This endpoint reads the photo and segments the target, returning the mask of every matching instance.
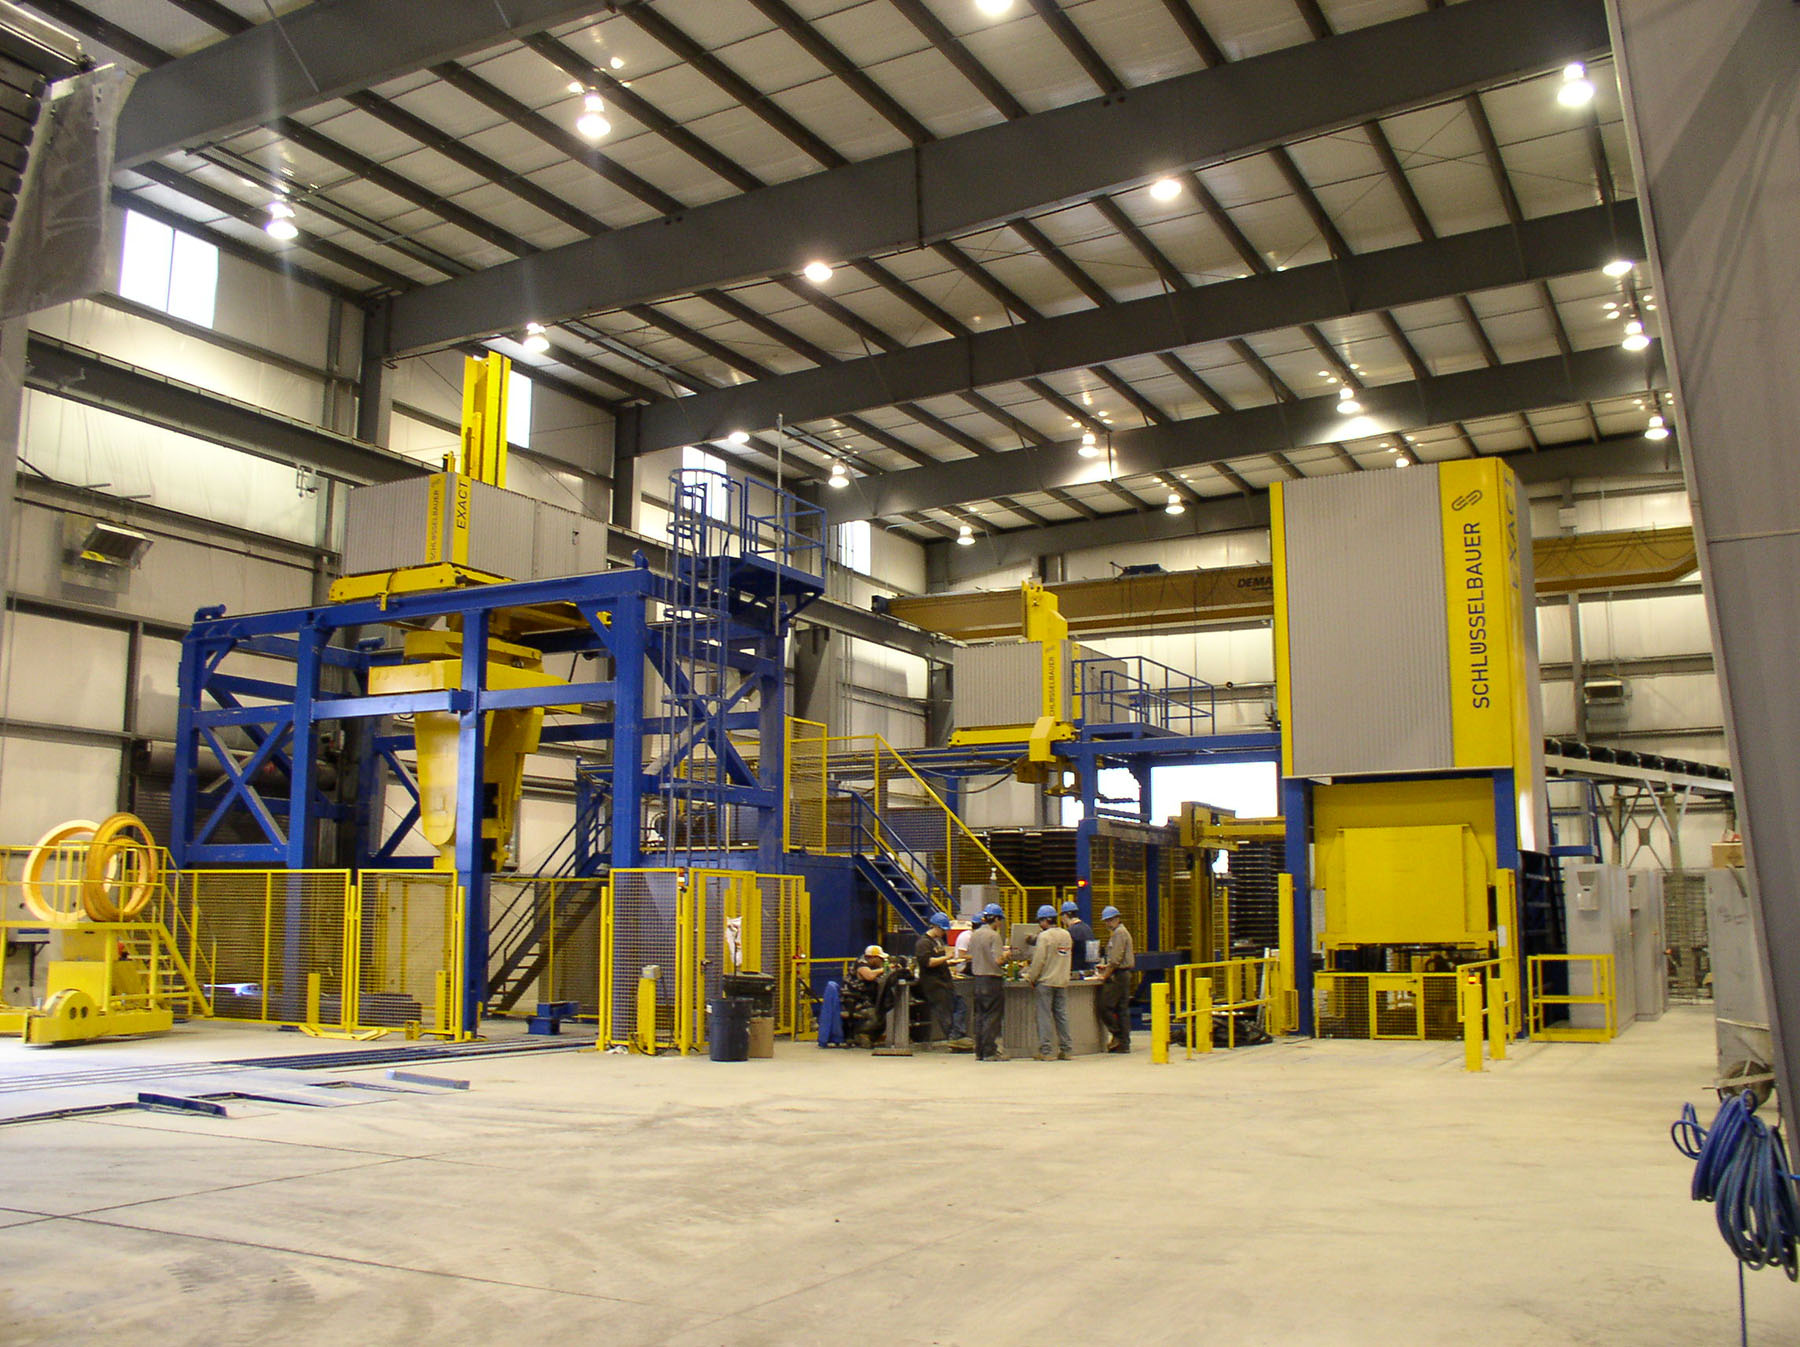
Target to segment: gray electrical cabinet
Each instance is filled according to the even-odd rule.
[[[1706,870],[1706,908],[1714,1002],[1719,1080],[1772,1076],[1774,1058],[1762,954],[1743,868]]]
[[[1633,974],[1635,985],[1636,1019],[1651,1020],[1660,1018],[1668,1007],[1667,946],[1665,933],[1665,911],[1664,872],[1660,870],[1632,871],[1627,878],[1633,953]]]
[[[1637,1018],[1637,988],[1628,877],[1622,867],[1597,865],[1571,866],[1565,887],[1567,953],[1577,955],[1612,955],[1615,998],[1615,1033],[1623,1033]],[[1597,1005],[1570,1007],[1569,1023],[1572,1028],[1604,1029],[1604,1009]],[[1594,975],[1589,965],[1579,962],[1569,965],[1569,994],[1581,996],[1594,994]]]

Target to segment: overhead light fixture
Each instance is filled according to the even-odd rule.
[[[1172,177],[1165,177],[1155,181],[1150,188],[1150,194],[1155,201],[1166,202],[1172,201],[1182,194],[1182,185],[1179,180]]]
[[[612,70],[617,70],[622,69],[625,63],[623,58],[618,56],[614,56],[609,60],[609,65]]]
[[[1394,461],[1396,467],[1404,468],[1411,465],[1411,461],[1408,456],[1401,454],[1396,457]]]
[[[842,460],[835,460],[832,465],[829,486],[839,489],[847,488],[850,483],[847,467]]]
[[[284,242],[291,241],[298,237],[299,230],[295,222],[295,212],[285,199],[277,198],[270,202],[267,208],[268,219],[264,227],[267,234],[274,239]]]
[[[1000,17],[1007,13],[1012,7],[1012,0],[976,0],[976,7],[981,13],[990,17]]]
[[[1626,324],[1626,335],[1621,344],[1624,350],[1635,352],[1642,351],[1650,345],[1650,338],[1645,334],[1642,322],[1634,319]]]
[[[549,351],[551,344],[543,324],[536,322],[528,322],[525,329],[525,334],[520,343],[521,347],[530,354],[541,355]]]
[[[1354,390],[1346,383],[1341,389],[1337,409],[1341,414],[1350,415],[1358,414],[1363,410],[1362,406],[1356,399]]]
[[[1174,516],[1185,514],[1185,507],[1178,493],[1172,492],[1168,495],[1165,507],[1165,513]]]
[[[1090,459],[1100,457],[1102,452],[1098,444],[1098,439],[1096,433],[1090,430],[1083,433],[1078,451],[1078,455],[1083,458]]]
[[[1619,258],[1608,262],[1603,268],[1603,272],[1606,276],[1616,279],[1622,278],[1631,272],[1635,264],[1630,260]]]
[[[1662,415],[1654,415],[1649,418],[1649,425],[1645,432],[1645,438],[1654,441],[1661,441],[1667,439],[1671,433]]]
[[[965,523],[960,526],[957,541],[959,546],[973,546],[975,541],[972,526]]]
[[[829,264],[821,260],[815,260],[806,264],[801,274],[809,281],[817,285],[826,284],[832,277],[835,271]]]
[[[748,432],[740,429],[732,432],[727,437],[728,443],[734,446],[742,447],[749,443],[750,437]]]
[[[584,113],[576,120],[576,130],[589,141],[597,141],[610,133],[612,126],[604,115],[604,101],[599,93],[590,89],[583,96]]]
[[[1585,66],[1579,62],[1571,62],[1563,69],[1563,83],[1557,93],[1558,103],[1569,108],[1580,108],[1590,103],[1595,95],[1595,86],[1586,77]]]

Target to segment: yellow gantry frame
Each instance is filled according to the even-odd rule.
[[[470,357],[466,360],[461,435],[461,472],[469,478],[500,488],[506,488],[508,447],[507,432],[508,395],[511,362],[500,354],[491,352],[481,358]]]

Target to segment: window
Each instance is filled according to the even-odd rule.
[[[709,475],[704,478],[706,497],[706,512],[714,519],[727,519],[729,512],[729,486],[723,478],[729,475],[728,465],[723,458],[691,445],[684,448],[682,466],[685,471],[703,471]]]
[[[510,373],[508,390],[506,436],[508,443],[521,449],[529,449],[531,444],[532,418],[534,383],[530,378],[515,370]]]
[[[871,528],[869,520],[860,520],[836,526],[836,553],[839,564],[847,569],[866,575],[871,574]]]
[[[219,251],[214,245],[130,210],[125,215],[120,277],[118,291],[123,298],[200,326],[212,327],[215,317]]]

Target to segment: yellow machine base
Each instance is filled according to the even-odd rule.
[[[167,1033],[173,1027],[173,1012],[167,1009],[104,1010],[90,997],[77,990],[66,990],[49,997],[41,1010],[25,1012],[23,1038],[26,1046],[48,1046],[107,1037]]]

